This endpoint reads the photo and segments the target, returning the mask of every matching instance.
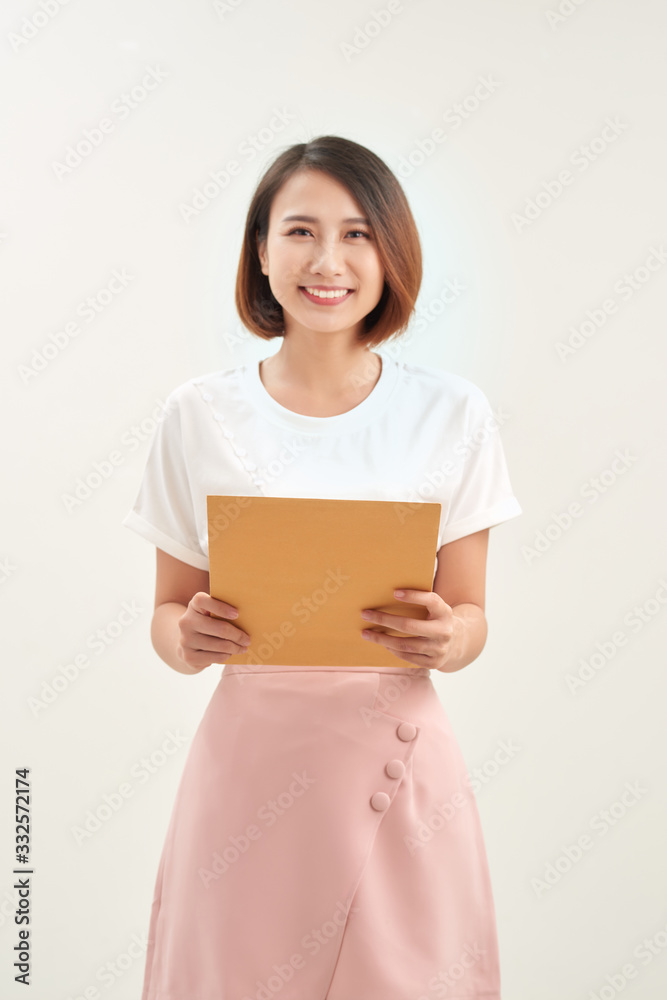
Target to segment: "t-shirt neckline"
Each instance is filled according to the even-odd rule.
[[[270,422],[283,428],[308,433],[329,433],[353,430],[365,425],[378,414],[387,402],[397,382],[398,364],[395,360],[379,352],[374,352],[380,357],[382,366],[378,380],[368,396],[353,408],[343,413],[324,417],[300,414],[285,407],[272,397],[262,382],[259,371],[260,360],[243,365],[242,372],[246,396]]]

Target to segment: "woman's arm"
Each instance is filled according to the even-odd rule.
[[[455,628],[452,652],[443,668],[443,672],[454,672],[466,666],[479,656],[486,642],[488,626],[484,611],[485,602],[486,569],[489,533],[487,528],[442,546],[438,551],[438,565],[432,589],[452,608]]]
[[[245,648],[239,645],[246,633],[232,625],[229,621],[210,617],[211,613],[227,618],[234,617],[235,609],[230,605],[209,596],[209,572],[196,568],[156,548],[156,581],[155,606],[151,626],[151,638],[154,649],[163,661],[178,672],[186,674],[198,673],[213,662],[224,663],[227,658]]]
[[[154,649],[164,662],[177,671],[183,673],[193,673],[198,672],[186,664],[176,651],[182,642],[178,621],[183,616],[192,597],[199,592],[209,592],[209,572],[186,564],[156,547],[156,577],[155,608],[151,625],[151,638]]]

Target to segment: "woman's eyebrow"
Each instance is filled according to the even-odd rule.
[[[280,221],[305,221],[314,223],[318,223],[320,220],[315,217],[304,215],[288,215]],[[368,219],[361,217],[353,217],[342,220],[345,224],[352,223],[362,223],[368,225],[370,224]]]

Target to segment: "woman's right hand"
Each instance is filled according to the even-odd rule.
[[[228,621],[212,617],[216,615],[223,619],[236,617],[239,611],[233,605],[212,597],[205,592],[197,592],[190,601],[185,612],[178,620],[180,642],[177,647],[177,655],[195,672],[202,670],[214,663],[224,663],[231,655],[246,652],[250,641],[248,634]]]

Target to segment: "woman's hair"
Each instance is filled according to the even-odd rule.
[[[265,340],[284,335],[283,310],[271,291],[268,278],[262,271],[256,242],[267,238],[270,212],[274,197],[285,181],[298,171],[311,169],[326,173],[346,187],[361,207],[370,224],[385,273],[382,295],[376,307],[366,316],[360,341],[370,346],[405,332],[413,311],[422,280],[422,253],[417,227],[401,185],[390,169],[376,154],[356,142],[334,135],[326,135],[288,148],[273,161],[259,181],[248,211],[236,282],[235,303],[241,321],[248,330]]]

